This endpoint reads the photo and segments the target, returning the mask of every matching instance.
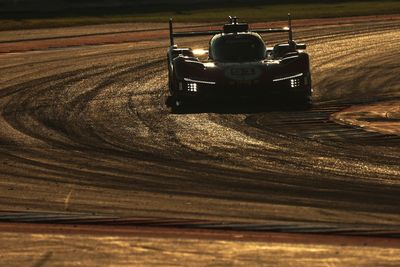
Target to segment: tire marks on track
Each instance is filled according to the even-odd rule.
[[[1,113],[0,154],[2,158],[0,169],[5,178],[0,183],[3,188],[11,187],[14,181],[20,181],[15,187],[24,192],[23,200],[10,190],[0,203],[3,208],[21,210],[28,208],[38,211],[65,212],[65,197],[73,190],[74,194],[69,200],[68,211],[72,213],[112,214],[118,217],[132,217],[139,216],[212,220],[247,223],[260,222],[266,230],[275,225],[296,225],[299,232],[306,225],[317,230],[317,223],[365,223],[378,226],[387,225],[398,225],[399,168],[399,151],[393,138],[393,146],[379,144],[380,136],[373,136],[329,122],[329,114],[346,105],[338,101],[329,104],[320,102],[312,111],[300,112],[283,110],[238,114],[220,112],[179,115],[170,114],[163,102],[166,92],[165,48],[166,40],[147,50],[143,43],[133,51],[128,44],[93,48],[84,48],[33,54],[31,60],[18,58],[10,71],[10,78],[2,79]],[[349,44],[349,50],[364,58],[383,41],[378,34],[391,35],[385,30],[393,25],[371,30],[368,25],[355,29],[336,29],[337,36],[329,30],[318,33],[320,39],[311,40],[310,50],[314,55],[317,95],[316,101],[326,98],[342,99],[348,96],[345,89],[337,87],[345,80],[335,83],[323,74],[327,71],[349,71],[345,67],[352,64],[352,58],[344,58],[340,48],[330,50],[329,36],[334,35],[335,44],[343,44],[354,33],[364,32],[359,36],[363,41],[369,31],[380,43],[366,46],[364,50],[358,46]],[[310,39],[312,32],[299,33],[299,38]],[[38,68],[30,70],[24,66],[24,59]],[[342,63],[341,69],[333,69],[331,65]],[[13,76],[19,69],[23,72],[22,76]],[[333,52],[325,57],[327,49]],[[365,89],[371,91],[376,84]],[[47,74],[46,68],[53,68]]]

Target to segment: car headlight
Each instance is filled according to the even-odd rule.
[[[297,74],[289,76],[278,78],[273,79],[273,82],[277,82],[289,80],[300,80],[298,79],[304,75],[303,73],[298,73],[300,74]]]
[[[191,82],[187,83],[187,90],[190,92],[197,92],[198,88],[198,87],[197,83],[196,83]]]
[[[296,78],[292,79],[290,79],[291,87],[291,88],[295,88],[300,86],[301,82],[300,84],[300,79]]]

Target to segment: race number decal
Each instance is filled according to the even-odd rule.
[[[261,75],[261,71],[259,68],[255,67],[230,67],[225,70],[225,75],[227,78],[239,81],[249,81],[257,79]]]

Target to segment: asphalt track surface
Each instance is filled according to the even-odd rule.
[[[164,102],[167,96],[166,39],[153,40],[102,46],[90,46],[0,55],[0,193],[1,221],[89,222],[128,224],[188,226],[200,227],[299,232],[371,234],[397,236],[400,231],[400,136],[363,131],[359,128],[337,124],[330,120],[330,115],[354,104],[380,100],[392,100],[399,96],[399,65],[400,21],[394,21],[306,27],[296,30],[296,39],[307,42],[312,59],[315,107],[308,111],[294,110],[283,105],[257,107],[247,104],[224,107],[213,106],[183,114],[171,114]],[[207,44],[205,38],[182,41],[195,47]],[[267,40],[276,40],[274,35]]]

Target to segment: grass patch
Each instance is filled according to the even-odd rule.
[[[298,19],[303,18],[320,18],[392,14],[400,14],[400,1],[345,1],[341,2],[306,3],[300,4],[293,3],[264,5],[266,4],[255,4],[244,6],[205,8],[199,6],[193,9],[183,8],[177,6],[175,11],[171,11],[173,5],[168,8],[170,11],[157,11],[145,10],[135,13],[135,9],[125,13],[121,14],[121,10],[113,12],[113,8],[109,13],[96,10],[95,14],[86,14],[80,10],[79,16],[71,15],[71,11],[63,13],[58,12],[55,17],[54,12],[50,15],[54,17],[46,17],[46,14],[40,14],[26,18],[19,16],[19,19],[12,19],[8,13],[8,19],[0,19],[0,30],[58,27],[100,24],[132,22],[167,22],[169,17],[173,17],[176,22],[213,22],[224,21],[230,15],[235,15],[249,22],[284,20],[287,12],[292,13],[294,18]]]

